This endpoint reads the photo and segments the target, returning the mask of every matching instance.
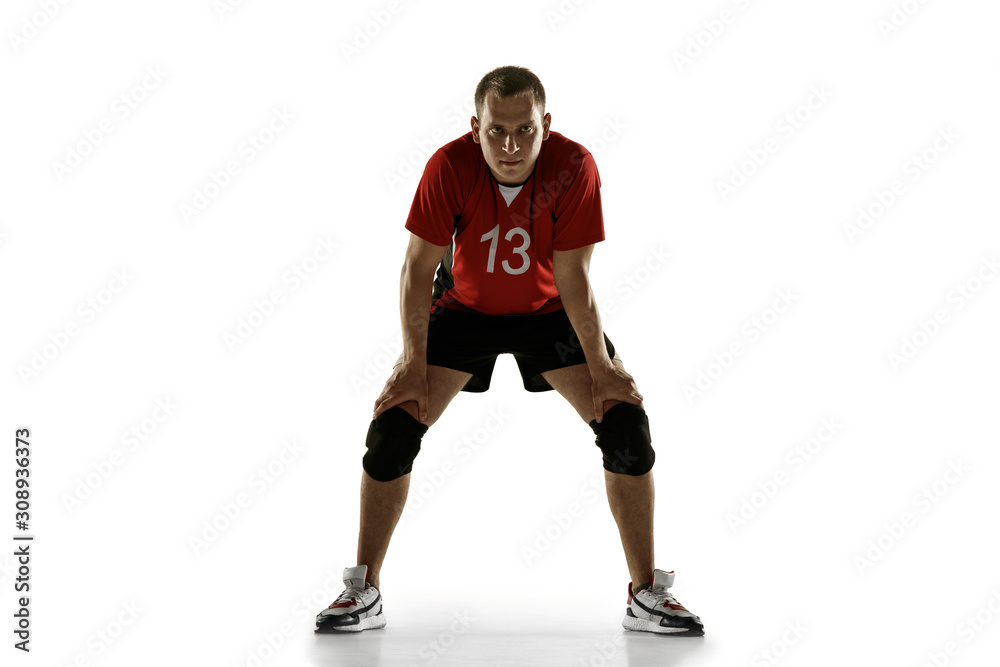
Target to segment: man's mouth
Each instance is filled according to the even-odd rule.
[[[505,161],[501,160],[500,163],[506,165],[511,166],[519,163],[522,160],[509,161]]]

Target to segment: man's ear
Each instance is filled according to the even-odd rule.
[[[472,116],[471,119],[472,134],[474,142],[478,144],[480,143],[479,136],[479,125],[478,120],[476,116]]]
[[[551,113],[546,113],[543,119],[543,141],[548,139],[549,135],[551,120]]]

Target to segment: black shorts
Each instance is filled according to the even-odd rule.
[[[482,392],[488,391],[497,356],[501,354],[513,354],[519,369],[525,390],[532,392],[549,391],[553,389],[541,376],[543,372],[585,363],[586,359],[580,343],[564,309],[541,315],[491,315],[456,310],[438,306],[431,314],[428,333],[427,352],[427,363],[473,374],[461,391]],[[605,333],[604,338],[609,358],[617,358],[614,346]]]

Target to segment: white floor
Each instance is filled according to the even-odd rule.
[[[429,665],[570,665],[574,666],[651,665],[717,665],[722,644],[720,636],[690,637],[667,637],[627,631],[620,626],[621,614],[595,609],[591,620],[582,622],[579,618],[518,618],[516,612],[496,609],[489,613],[477,612],[463,620],[475,620],[467,626],[457,619],[459,615],[394,613],[384,629],[344,635],[316,634],[302,643],[310,665],[406,667]]]

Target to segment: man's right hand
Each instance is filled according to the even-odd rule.
[[[373,419],[393,407],[412,400],[417,403],[418,418],[421,423],[425,422],[427,415],[428,390],[426,366],[419,367],[403,363],[394,367],[393,372],[375,403]]]

